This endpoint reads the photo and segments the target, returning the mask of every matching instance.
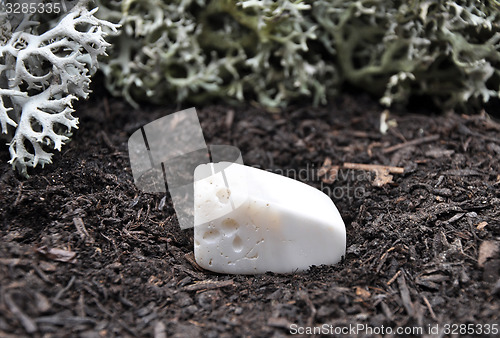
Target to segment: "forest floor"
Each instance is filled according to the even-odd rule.
[[[321,327],[324,333],[344,333],[348,336],[398,335],[396,329],[414,330],[414,336],[456,334],[494,336],[500,321],[500,124],[484,114],[471,115],[419,113],[393,109],[388,119],[396,122],[384,136],[378,129],[382,108],[368,97],[345,95],[326,107],[316,108],[295,106],[276,114],[254,107],[240,108],[217,105],[197,108],[207,144],[233,144],[241,149],[245,164],[285,173],[308,173],[296,178],[329,194],[345,221],[347,232],[347,252],[344,260],[333,266],[316,266],[301,274],[225,275],[201,270],[193,260],[193,231],[180,229],[170,200],[161,194],[142,193],[134,185],[128,158],[127,138],[142,125],[181,109],[153,107],[134,109],[118,99],[98,95],[90,101],[79,103],[75,114],[81,121],[71,142],[52,158],[54,163],[31,171],[28,180],[21,177],[10,168],[8,147],[0,147],[0,337],[75,337],[142,336],[166,337],[280,337],[292,333],[310,333],[308,328]],[[393,178],[364,169],[348,169],[346,163],[377,164],[401,168],[392,173]],[[335,179],[317,175],[321,168],[334,173],[339,166]]]

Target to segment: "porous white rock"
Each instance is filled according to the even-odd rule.
[[[194,250],[196,262],[205,269],[221,273],[244,274],[252,274],[269,272],[284,273],[306,270],[312,265],[335,264],[345,255],[346,241],[345,225],[337,209],[331,199],[324,193],[301,182],[277,174],[251,167],[227,162],[201,164],[195,169],[194,181]]]

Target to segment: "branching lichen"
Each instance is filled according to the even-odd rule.
[[[313,14],[321,24],[321,41],[335,49],[335,62],[343,81],[349,82],[382,97],[381,102],[389,107],[394,102],[405,102],[410,95],[424,95],[432,97],[438,106],[449,108],[488,101],[492,96],[498,98],[500,91],[500,11],[497,4],[493,1],[460,0],[456,1],[397,1],[393,2],[361,0],[353,2],[337,0],[330,1],[320,0],[314,2]]]
[[[500,7],[497,0],[480,1],[472,0],[442,1],[418,0],[404,1],[359,0],[355,1],[331,0],[175,0],[171,1],[149,0],[128,0],[123,2],[99,0],[107,9],[101,13],[105,19],[121,18],[125,29],[114,42],[113,50],[104,67],[108,87],[113,93],[126,97],[128,101],[147,100],[158,102],[191,100],[197,102],[216,97],[229,101],[255,100],[266,106],[284,106],[297,98],[312,97],[315,104],[323,103],[346,82],[379,96],[385,105],[406,101],[410,95],[428,95],[444,108],[480,103],[499,96],[500,82]]]
[[[319,53],[309,53],[308,41],[315,39],[316,24],[302,12],[311,10],[311,5],[301,1],[280,0],[222,1],[188,0],[166,1],[148,0],[130,0],[123,2],[121,6],[102,0],[100,4],[108,7],[105,13],[116,16],[121,10],[123,30],[120,37],[115,38],[109,59],[103,67],[109,89],[116,95],[121,95],[134,104],[135,100],[147,99],[159,103],[173,100],[180,102],[187,100],[198,102],[217,97],[230,101],[255,100],[267,106],[284,106],[293,98],[313,96],[316,103],[325,103],[327,95],[335,92],[337,86],[334,66],[323,60]]]
[[[0,46],[0,124],[1,132],[8,139],[11,158],[10,162],[22,175],[27,176],[27,168],[50,163],[52,155],[47,149],[61,150],[61,146],[70,138],[72,129],[77,128],[78,119],[73,116],[72,104],[75,99],[88,97],[89,91],[90,77],[97,69],[97,57],[104,54],[108,43],[104,40],[103,25],[115,31],[116,26],[93,16],[98,9],[89,10],[85,7],[88,1],[81,1],[51,29],[39,35],[36,34],[37,25],[27,14],[17,28],[11,26],[6,16],[1,16],[0,20],[5,31],[9,33]]]

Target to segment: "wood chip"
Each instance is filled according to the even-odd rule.
[[[482,242],[479,248],[478,263],[479,267],[484,267],[484,265],[488,259],[498,257],[500,254],[500,247],[499,242],[495,241],[485,241],[483,242]]]
[[[322,180],[324,183],[329,184],[333,183],[336,179],[338,172],[338,171],[340,167],[338,166],[332,166],[329,170],[327,174]]]
[[[430,157],[436,158],[449,157],[455,153],[455,151],[454,150],[438,149],[432,149],[426,152],[425,151],[425,156]]]
[[[158,321],[154,326],[154,338],[167,338],[166,329],[166,327],[163,321]]]
[[[368,299],[371,295],[371,293],[367,290],[364,288],[357,286],[359,287],[355,287],[355,292],[357,296],[359,296],[364,299]]]
[[[75,263],[76,261],[76,252],[71,251],[57,248],[51,248],[49,249],[45,246],[36,249],[36,252],[44,256],[49,259],[56,261],[64,262],[69,263]]]
[[[477,231],[478,230],[482,230],[489,224],[485,221],[481,222],[476,226]]]
[[[327,174],[330,169],[332,165],[332,161],[331,158],[327,157],[326,157],[322,165],[318,170],[318,176],[321,177]]]
[[[449,277],[445,275],[439,274],[434,274],[430,275],[419,276],[415,279],[415,283],[419,285],[423,286],[429,289],[438,290],[440,289],[441,283],[441,282],[449,280]]]
[[[370,164],[350,163],[343,163],[343,168],[349,169],[360,170],[364,170],[371,171],[375,172],[376,176],[372,184],[377,187],[380,187],[388,183],[391,183],[393,177],[390,173],[400,174],[404,174],[404,167],[397,167],[381,165]]]
[[[276,318],[272,317],[268,319],[267,325],[272,327],[286,329],[288,330],[290,327],[292,323],[290,322],[285,318]]]

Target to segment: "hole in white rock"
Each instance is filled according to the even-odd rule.
[[[195,246],[199,246],[200,244],[201,243],[197,240],[195,240],[195,244],[194,242]]]
[[[237,231],[239,227],[239,225],[237,221],[231,218],[227,218],[222,221],[221,226],[225,234],[229,235]]]
[[[233,248],[235,252],[241,252],[243,248],[243,243],[242,239],[238,236],[235,236],[234,240],[233,241]]]
[[[219,202],[224,203],[228,203],[229,199],[231,193],[229,189],[225,188],[221,189],[219,189],[216,194],[216,195],[219,200]]]
[[[212,259],[210,259],[209,264],[211,267],[212,263]]]
[[[208,230],[210,231],[206,231],[203,235],[203,239],[209,242],[214,242],[218,240],[220,236],[220,234],[218,230]]]

